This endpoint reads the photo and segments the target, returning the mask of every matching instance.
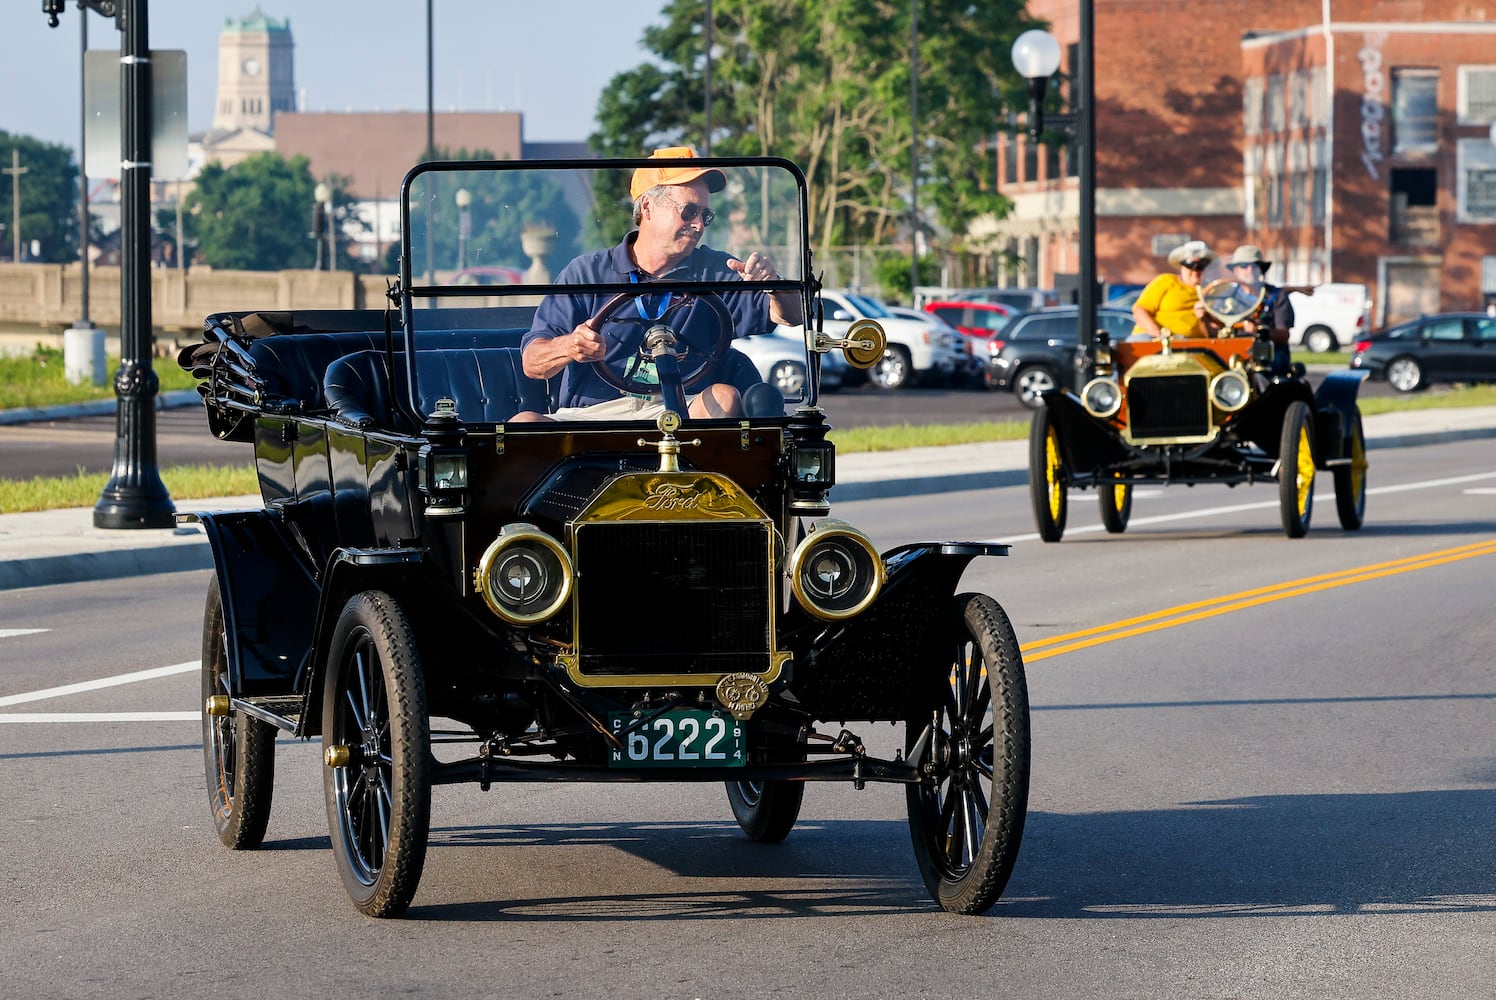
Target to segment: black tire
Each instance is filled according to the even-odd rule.
[[[1036,409],[1043,405],[1042,393],[1058,387],[1058,380],[1054,372],[1042,365],[1031,365],[1022,368],[1016,373],[1012,383],[1013,391],[1019,402],[1027,408]]]
[[[1044,542],[1057,542],[1063,537],[1068,511],[1068,478],[1064,468],[1059,431],[1048,408],[1042,407],[1034,412],[1030,428],[1029,475],[1031,499],[1038,534]]]
[[[992,598],[981,594],[963,594],[953,598],[950,680],[940,707],[928,715],[910,719],[906,727],[906,749],[912,762],[933,766],[931,783],[905,786],[912,841],[920,872],[933,899],[945,910],[970,915],[984,913],[1000,898],[1016,862],[1026,817],[1030,766],[1029,710],[1025,676],[1017,638],[1004,611]]]
[[[1103,484],[1098,487],[1098,498],[1102,523],[1108,533],[1119,534],[1125,532],[1130,516],[1133,494],[1131,484],[1123,483]]]
[[[866,371],[868,380],[879,389],[894,390],[900,389],[911,383],[914,374],[911,358],[907,349],[899,345],[888,345],[882,358]]]
[[[203,704],[202,726],[206,777],[210,808],[218,838],[233,851],[258,849],[265,836],[273,800],[276,727],[257,718],[236,711],[213,717],[206,712],[209,697],[230,695],[226,625],[217,575],[210,580],[204,615],[201,680]]]
[[[734,815],[741,829],[752,840],[765,843],[780,843],[787,837],[798,818],[803,799],[804,783],[795,781],[726,782],[727,795]]]
[[[1403,355],[1391,360],[1386,367],[1386,380],[1396,391],[1408,393],[1419,391],[1426,387],[1427,383],[1421,364],[1411,356]]]
[[[1323,353],[1336,350],[1340,344],[1333,330],[1326,326],[1318,325],[1308,329],[1302,337],[1302,341],[1307,350],[1314,353]]]
[[[1278,474],[1281,519],[1284,532],[1290,538],[1301,538],[1307,533],[1312,515],[1315,467],[1311,435],[1311,417],[1308,405],[1301,401],[1293,401],[1286,409],[1281,431]]]
[[[1350,462],[1349,466],[1336,466],[1333,471],[1333,480],[1338,518],[1344,530],[1359,530],[1363,525],[1365,508],[1367,463],[1364,435],[1359,407],[1354,412],[1351,435],[1347,449]]]
[[[805,365],[791,361],[779,361],[770,368],[768,383],[774,386],[787,398],[798,396],[804,388],[806,379]]]
[[[413,898],[422,873],[429,834],[431,786],[430,781],[429,722],[419,656],[410,623],[396,600],[387,593],[371,591],[355,595],[346,603],[333,632],[323,697],[324,790],[333,852],[343,883],[356,908],[370,917],[392,917],[403,913]],[[327,766],[327,754],[334,747],[351,749],[353,758],[344,766]]]

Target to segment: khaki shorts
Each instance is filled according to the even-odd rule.
[[[652,420],[664,413],[666,408],[661,397],[626,396],[582,407],[561,407],[549,415],[554,419],[560,421],[583,420]],[[687,398],[688,407],[698,396],[692,396]]]

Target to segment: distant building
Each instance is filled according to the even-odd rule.
[[[1203,239],[1223,255],[1242,243],[1256,243],[1274,264],[1271,277],[1281,284],[1365,283],[1371,291],[1377,323],[1426,312],[1480,307],[1496,289],[1496,149],[1490,134],[1496,118],[1496,24],[1465,0],[1338,0],[1269,0],[1247,5],[1198,4],[1180,0],[1112,0],[1094,3],[1097,256],[1100,279],[1140,284],[1166,268],[1167,250],[1189,239]],[[1011,217],[974,227],[973,236],[995,254],[998,283],[1049,287],[1077,270],[1079,200],[1074,153],[1027,140],[1020,116],[997,144],[996,186],[1018,206]],[[1071,78],[1078,53],[1078,10],[1073,0],[1032,0],[1028,12],[1049,22],[1065,53],[1060,74]]]
[[[219,71],[213,128],[201,139],[205,157],[229,167],[254,154],[276,149],[274,137],[278,117],[295,110],[294,49],[289,20],[269,18],[257,7],[247,17],[227,19],[219,40]]]

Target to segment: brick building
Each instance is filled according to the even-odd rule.
[[[1163,268],[1166,251],[1187,239],[1204,239],[1221,253],[1247,241],[1261,245],[1281,283],[1361,282],[1370,289],[1377,323],[1430,311],[1477,307],[1496,294],[1496,30],[1481,3],[1440,0],[1264,0],[1248,5],[1176,0],[1094,0],[1097,259],[1103,281],[1142,284]],[[975,237],[1020,262],[999,276],[1008,283],[1049,286],[1078,268],[1078,198],[1073,155],[1029,140],[1021,131],[999,141],[997,183],[1017,206],[1011,218],[972,229]],[[1048,20],[1064,51],[1062,74],[1075,60],[1079,13],[1073,0],[1030,0],[1030,13]]]

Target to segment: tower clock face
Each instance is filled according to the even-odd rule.
[[[241,67],[244,73],[249,76],[255,76],[259,74],[261,66],[258,60],[254,58],[249,58],[244,60]]]

